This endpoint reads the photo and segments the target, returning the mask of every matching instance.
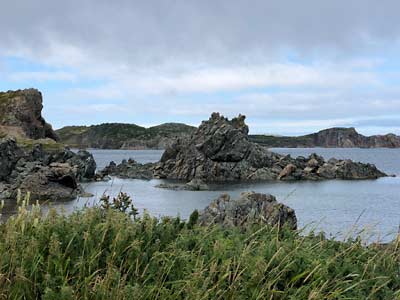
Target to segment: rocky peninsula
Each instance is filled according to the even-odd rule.
[[[209,120],[203,122],[194,134],[189,139],[180,139],[165,151],[160,162],[154,169],[155,178],[179,179],[189,181],[195,178],[201,179],[207,182],[251,180],[308,180],[331,179],[372,179],[387,176],[373,165],[344,160],[331,159],[327,161],[314,153],[308,157],[300,157],[294,158],[274,153],[259,145],[250,141],[248,135],[249,128],[245,123],[245,116],[240,115],[236,118],[229,120],[218,113],[213,113]]]
[[[110,174],[127,178],[142,178],[144,173],[155,178],[180,180],[188,182],[194,179],[198,179],[207,183],[215,182],[240,181],[260,181],[279,180],[283,181],[300,180],[347,179],[375,179],[386,175],[373,165],[347,160],[338,160],[333,158],[327,161],[320,156],[313,154],[308,157],[300,157],[294,158],[276,153],[270,151],[258,144],[251,142],[248,135],[249,128],[245,123],[245,116],[240,115],[236,118],[229,120],[218,113],[213,113],[208,121],[203,121],[195,133],[189,137],[179,139],[166,149],[159,163],[142,165],[132,160],[124,162],[120,165],[112,164],[104,170],[104,174]]]
[[[342,148],[400,148],[400,136],[393,134],[365,136],[357,132],[355,128],[352,127],[348,128],[335,127],[319,131],[319,132],[301,136],[283,136],[261,135],[253,135],[249,136],[250,140],[267,147],[304,148],[302,147]]]

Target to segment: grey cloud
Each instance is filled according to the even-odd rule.
[[[63,1],[45,0],[37,1],[15,0],[1,2],[0,33],[2,37],[1,49],[5,50],[28,49],[36,55],[56,55],[59,49],[55,45],[69,45],[77,48],[89,57],[106,60],[111,59],[131,64],[146,64],[155,65],[163,63],[167,59],[179,63],[185,60],[209,63],[232,63],[237,60],[244,62],[280,53],[281,50],[292,49],[306,55],[324,49],[324,53],[349,54],[370,49],[374,44],[397,41],[400,35],[398,16],[400,9],[400,2],[393,0],[376,1],[372,0],[328,1],[315,0],[293,1],[288,0],[274,1],[186,0],[131,1],[127,0],[108,1],[104,0],[78,0]]]

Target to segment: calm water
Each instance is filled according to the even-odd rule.
[[[282,202],[295,209],[300,227],[314,228],[340,238],[347,234],[355,233],[356,228],[366,228],[366,237],[372,235],[374,239],[389,240],[393,238],[398,231],[400,223],[400,177],[393,178],[382,178],[377,180],[355,181],[346,181],[336,180],[317,182],[281,182],[249,184],[250,183],[216,185],[212,191],[173,191],[155,188],[162,180],[145,181],[141,180],[124,180],[115,178],[109,182],[90,183],[85,186],[86,190],[96,196],[92,198],[80,199],[66,203],[56,205],[62,205],[67,212],[88,205],[93,205],[104,192],[114,195],[121,191],[128,192],[133,198],[136,206],[142,213],[145,209],[154,216],[170,215],[174,216],[179,215],[184,218],[188,217],[194,209],[202,209],[211,201],[222,193],[228,193],[235,197],[243,191],[254,191],[273,194]],[[348,158],[358,161],[374,163],[380,169],[390,174],[400,175],[400,149],[328,149],[322,148],[304,149],[286,149],[281,148],[272,150],[280,153],[295,156],[301,155],[305,156],[315,152],[325,157]],[[132,158],[142,163],[158,161],[164,151],[152,150],[92,150],[100,170],[112,160],[118,163],[123,159]]]

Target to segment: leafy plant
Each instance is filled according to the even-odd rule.
[[[138,210],[134,207],[133,202],[130,196],[126,193],[120,192],[118,195],[110,200],[110,196],[108,195],[103,194],[101,198],[100,199],[100,204],[102,208],[106,210],[113,209],[124,213],[128,213],[128,215],[133,216],[135,219],[138,214]]]

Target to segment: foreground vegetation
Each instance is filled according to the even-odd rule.
[[[197,214],[193,213],[188,223],[176,218],[155,219],[146,214],[139,218],[134,211],[131,215],[121,212],[132,206],[123,202],[111,203],[109,198],[105,198],[102,206],[95,208],[87,208],[67,216],[51,211],[44,217],[37,205],[29,212],[24,204],[19,210],[19,214],[0,225],[0,299],[254,299],[400,299],[399,240],[388,246],[365,246],[358,240],[343,243],[325,239],[322,235],[301,236],[298,232],[258,225],[246,229],[196,226]]]

